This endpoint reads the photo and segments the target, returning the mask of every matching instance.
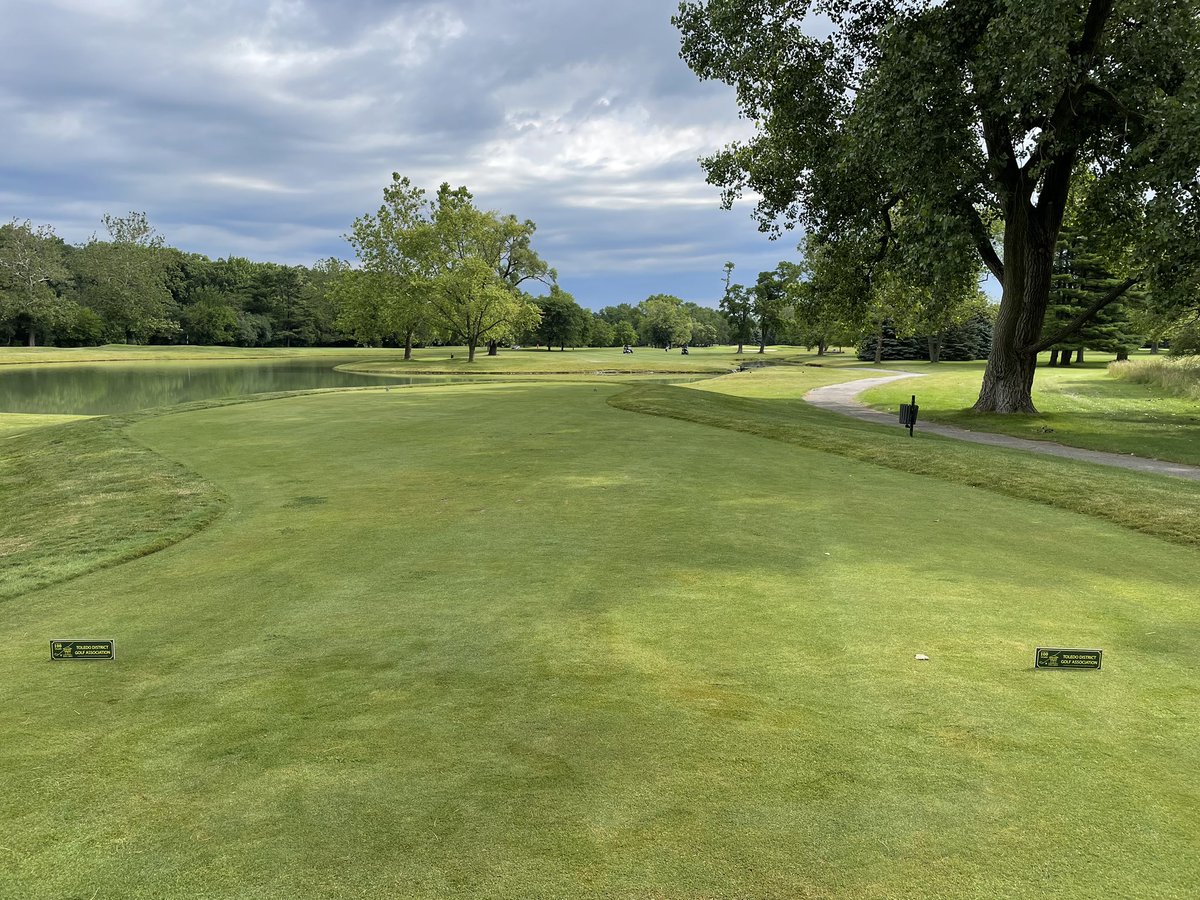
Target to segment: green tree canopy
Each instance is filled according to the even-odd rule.
[[[25,331],[29,347],[35,345],[37,332],[62,322],[66,313],[66,307],[53,285],[66,281],[68,274],[63,262],[62,244],[49,225],[35,227],[27,220],[22,222],[14,220],[0,228],[0,318],[16,329]]]
[[[472,362],[479,342],[508,340],[535,324],[540,314],[536,306],[518,287],[529,279],[553,283],[556,275],[530,246],[536,226],[531,220],[519,221],[515,216],[480,210],[474,205],[472,194],[464,187],[454,188],[442,183],[432,207],[430,223],[431,260],[430,303],[434,321],[449,334],[465,342]]]
[[[773,270],[759,273],[755,284],[749,291],[752,317],[757,327],[759,338],[759,353],[764,353],[769,334],[781,328],[785,321],[786,312],[788,308],[789,286],[799,280],[799,267],[792,263],[782,262]]]
[[[632,346],[638,343],[638,335],[632,324],[626,320],[620,320],[614,327],[614,345],[627,346]]]
[[[431,303],[431,285],[436,273],[436,241],[431,226],[429,208],[424,191],[394,172],[392,182],[384,189],[384,201],[375,213],[357,217],[347,238],[355,251],[367,278],[352,277],[339,293],[346,311],[346,303],[364,305],[377,304],[380,308],[373,313],[360,309],[347,313],[356,323],[356,334],[374,343],[391,334],[399,335],[403,341],[406,359],[411,359],[414,338],[430,329],[434,312]],[[363,327],[370,320],[375,326],[364,331]]]
[[[82,251],[83,298],[101,314],[118,340],[140,343],[153,338],[171,337],[179,331],[168,275],[170,256],[164,249],[164,239],[149,223],[144,212],[132,212],[124,217],[104,216],[103,221],[110,239],[104,242],[93,237]]]
[[[718,307],[727,322],[731,340],[737,343],[737,353],[742,354],[744,347],[744,343],[750,339],[753,327],[753,303],[751,295],[742,284],[732,283],[732,273],[735,267],[731,261],[724,264],[725,288]]]
[[[556,344],[562,349],[569,345],[573,347],[582,345],[588,338],[588,325],[592,315],[580,307],[571,295],[564,291],[557,285],[552,285],[548,295],[537,297],[534,301],[540,312],[540,319],[534,331],[538,342],[546,344],[548,351]]]
[[[615,327],[594,313],[588,331],[589,346],[596,347],[610,347],[618,345]]]
[[[652,346],[668,346],[685,344],[691,337],[692,321],[684,307],[681,299],[672,295],[656,294],[647,298],[639,305],[642,313],[640,331],[643,342]]]

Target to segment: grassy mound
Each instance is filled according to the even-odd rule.
[[[223,506],[220,492],[192,472],[131,440],[126,430],[132,418],[106,417],[28,431],[5,440],[0,462],[0,490],[4,494],[0,526],[0,600],[153,552],[177,542],[213,520]]]

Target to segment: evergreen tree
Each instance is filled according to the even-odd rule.
[[[948,361],[964,361],[983,360],[988,358],[993,338],[994,312],[980,311],[962,324],[950,326],[943,334],[940,359]]]
[[[1105,255],[1074,222],[1069,222],[1063,226],[1063,232],[1057,249],[1051,291],[1043,329],[1047,333],[1055,333],[1065,328],[1100,297],[1109,292],[1123,280],[1112,271],[1112,265]],[[1072,335],[1050,347],[1051,354],[1050,365],[1070,365],[1072,354],[1078,355],[1086,348],[1127,356],[1129,350],[1140,345],[1142,337],[1136,334],[1129,316],[1129,306],[1139,301],[1141,295],[1136,292],[1127,292],[1123,298],[1106,306]]]
[[[979,313],[963,324],[950,326],[941,333],[941,361],[967,361],[987,359],[992,339],[992,317],[985,313]],[[858,346],[857,359],[875,362],[877,350],[880,360],[900,361],[909,360],[928,360],[929,335],[919,334],[900,338],[891,320],[882,322],[881,331],[867,336]]]

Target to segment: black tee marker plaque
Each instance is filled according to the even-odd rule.
[[[66,660],[95,660],[108,661],[115,660],[115,640],[93,639],[59,639],[50,641],[51,661]]]
[[[1103,650],[1089,649],[1037,648],[1035,659],[1035,668],[1042,669],[1101,669]]]

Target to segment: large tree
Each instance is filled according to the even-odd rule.
[[[429,227],[429,208],[424,191],[397,173],[393,173],[392,182],[384,189],[384,201],[375,213],[359,217],[346,237],[354,249],[367,278],[348,276],[342,291],[344,299],[360,307],[351,311],[343,306],[343,312],[356,320],[355,332],[361,341],[363,324],[372,318],[378,325],[376,340],[387,334],[397,334],[404,343],[404,359],[411,359],[414,338],[428,328],[432,314],[429,285],[435,273],[434,237]],[[375,305],[376,309],[369,311],[363,305]]]
[[[169,254],[164,250],[164,238],[149,224],[145,213],[133,212],[124,217],[104,216],[103,221],[110,239],[103,242],[93,237],[82,250],[83,298],[101,314],[117,339],[132,343],[156,337],[170,337],[179,330],[171,310],[174,300],[168,285]]]
[[[1061,331],[1063,326],[1075,320],[1083,310],[1090,308],[1098,298],[1106,295],[1124,279],[1113,270],[1118,267],[1099,249],[1091,245],[1087,236],[1068,222],[1061,233],[1044,330],[1050,333]],[[1077,331],[1052,345],[1049,366],[1059,365],[1070,365],[1072,352],[1077,353],[1081,362],[1084,348],[1116,353],[1119,359],[1127,359],[1129,350],[1140,345],[1142,336],[1137,334],[1129,318],[1129,304],[1140,302],[1145,298],[1132,291],[1119,301],[1107,305]]]
[[[591,315],[579,305],[570,294],[564,291],[557,285],[552,285],[549,294],[534,299],[540,313],[540,321],[533,331],[537,341],[545,343],[548,351],[557,344],[563,351],[568,344],[574,347],[584,343],[588,337],[588,327]]]
[[[14,220],[0,228],[0,319],[25,332],[29,346],[35,346],[37,331],[57,325],[66,307],[54,288],[54,283],[67,280],[67,272],[62,260],[62,244],[49,225],[35,227],[28,221]]]
[[[467,187],[454,188],[442,183],[432,206],[430,222],[432,273],[430,281],[430,303],[435,323],[468,345],[468,359],[473,362],[478,344],[487,341],[491,353],[500,341],[516,336],[536,323],[540,311],[519,286],[532,279],[551,285],[557,280],[554,272],[531,248],[531,239],[536,227],[532,221],[477,208]]]
[[[793,311],[792,338],[798,343],[817,347],[819,355],[823,355],[831,342],[853,340],[862,329],[862,309],[859,294],[867,286],[857,275],[857,270],[844,270],[830,247],[821,244],[810,235],[804,243],[803,276],[788,284],[788,301]]]
[[[1093,307],[1098,299],[1111,297],[1115,287],[1126,282],[1136,268],[1129,247],[1113,241],[1111,233],[1090,228],[1095,218],[1089,214],[1089,201],[1095,189],[1094,178],[1086,177],[1076,180],[1069,195],[1054,259],[1054,269],[1043,331],[1048,335],[1064,335],[1050,347],[1050,365],[1055,366],[1061,353],[1062,365],[1070,365],[1072,351],[1081,359],[1084,348],[1116,353],[1121,360],[1127,358],[1129,350],[1140,344],[1142,337],[1130,323],[1129,310],[1144,303],[1146,297],[1136,288],[1131,288],[1118,299],[1105,305],[1072,334],[1064,328]]]
[[[755,284],[750,290],[749,294],[753,317],[758,327],[759,341],[759,354],[765,353],[765,347],[770,334],[782,327],[788,305],[789,293],[789,285],[800,279],[800,269],[795,263],[782,262],[773,270],[759,273]]]
[[[649,345],[666,347],[685,344],[690,339],[692,330],[692,321],[685,308],[681,299],[672,295],[656,294],[647,298],[639,304],[641,312],[640,334],[643,342]]]
[[[737,354],[743,354],[744,344],[751,337],[753,325],[753,306],[751,297],[743,284],[731,283],[734,263],[726,262],[723,267],[724,275],[724,292],[719,304],[720,311],[728,323],[731,340],[737,343]]]
[[[743,112],[759,129],[750,141],[731,145],[705,161],[709,180],[723,187],[727,205],[746,188],[759,194],[756,214],[766,230],[800,225],[827,238],[868,237],[884,256],[897,241],[908,258],[934,270],[956,263],[959,254],[941,252],[949,243],[968,241],[1003,288],[992,348],[976,410],[1033,413],[1031,393],[1037,355],[1141,280],[1153,284],[1157,298],[1182,297],[1194,290],[1200,241],[1200,133],[1197,116],[1200,21],[1194,3],[1168,0],[709,0],[681,3],[675,22],[682,32],[682,56],[698,75],[734,85]],[[1093,213],[1110,231],[1122,231],[1136,249],[1138,268],[1057,334],[1042,334],[1055,250],[1071,181],[1087,172],[1096,178]],[[911,227],[895,228],[898,210]]]

